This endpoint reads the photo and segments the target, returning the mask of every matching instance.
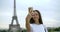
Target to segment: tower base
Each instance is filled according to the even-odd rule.
[[[11,25],[10,23],[9,28],[9,32],[21,32],[22,31],[19,24],[15,25]]]

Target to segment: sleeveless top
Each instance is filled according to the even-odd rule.
[[[30,24],[31,32],[48,32],[46,28],[43,24]]]

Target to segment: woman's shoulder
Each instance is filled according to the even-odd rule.
[[[45,25],[43,24],[29,24],[32,26],[44,26],[45,28]]]

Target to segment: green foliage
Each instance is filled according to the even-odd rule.
[[[48,32],[59,31],[60,31],[60,27],[56,28],[52,28],[48,29]],[[7,32],[9,30],[0,30],[0,32]],[[26,28],[25,30],[24,28],[22,32],[27,32]],[[20,30],[16,31],[19,32],[20,32]]]
[[[0,32],[8,32],[5,30],[0,30]]]
[[[60,31],[60,26],[59,28],[55,28],[54,30],[56,31]]]
[[[24,28],[23,32],[27,32],[26,28],[25,30]]]
[[[20,30],[15,31],[18,32],[20,32]]]

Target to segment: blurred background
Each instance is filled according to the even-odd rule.
[[[28,7],[33,7],[34,11],[36,9],[40,11],[44,25],[46,26],[49,32],[59,32],[60,30],[60,0],[16,0],[16,10],[19,23],[21,28],[25,30],[23,31],[26,31],[25,22],[26,22],[25,19],[28,13]],[[6,32],[9,28],[9,24],[11,24],[12,20],[11,22],[13,14],[14,0],[0,0],[0,32],[4,32],[5,31]],[[16,22],[13,23],[16,24]]]

